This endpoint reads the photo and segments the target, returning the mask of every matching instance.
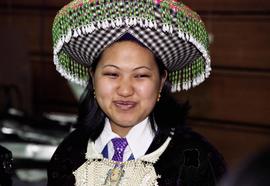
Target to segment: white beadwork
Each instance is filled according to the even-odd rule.
[[[97,28],[101,28],[105,29],[118,27],[125,26],[129,27],[130,25],[134,26],[139,25],[137,26],[148,28],[157,29],[157,22],[153,21],[139,17],[137,18],[132,18],[120,17],[115,20],[107,19],[109,20],[104,20],[96,22],[92,22],[90,25],[78,27],[68,31],[66,35],[59,39],[54,47],[54,63],[57,69],[62,76],[74,82],[83,86],[87,85],[87,80],[82,80],[78,78],[74,78],[72,74],[68,72],[63,68],[61,64],[59,64],[58,54],[61,50],[64,44],[69,42],[72,37],[77,37],[83,33],[89,33],[93,32]],[[204,79],[209,77],[211,69],[211,62],[210,57],[205,47],[191,35],[185,33],[181,30],[175,28],[171,25],[165,23],[161,25],[164,32],[172,33],[176,32],[178,33],[178,37],[193,44],[201,53],[205,60],[205,72],[204,76],[199,77],[195,77],[192,79],[199,79],[195,84],[195,86],[199,84],[204,81]],[[183,90],[188,90],[194,85],[189,82],[183,82]],[[179,87],[176,85],[172,85],[171,91],[174,92],[179,91]]]
[[[74,172],[74,174],[76,181],[76,186],[91,186],[110,185],[110,182],[105,182],[109,172],[115,167],[116,162],[107,159],[103,159],[100,161],[94,160],[88,160]],[[152,186],[157,184],[157,180],[158,176],[156,174],[153,164],[149,163],[145,163],[140,160],[131,160],[123,163],[124,174],[120,181],[119,186],[132,186],[136,185],[147,186]]]
[[[153,164],[158,160],[161,155],[166,149],[172,137],[168,137],[162,146],[153,152],[140,158],[136,160],[127,161],[119,164],[123,167],[124,172],[123,177],[120,179],[119,184],[113,184],[116,186],[132,186],[136,185],[141,186],[157,186],[158,184],[157,179],[161,177],[156,174]],[[98,153],[96,150],[93,142],[89,142],[87,149],[86,157],[87,161],[82,165],[73,173],[76,181],[75,186],[90,186],[113,185],[108,181],[110,171],[113,170],[118,162],[111,160],[103,158],[102,154]]]
[[[156,163],[159,158],[164,151],[165,151],[171,140],[171,137],[168,137],[161,147],[158,148],[158,149],[151,153],[143,156],[140,159],[140,160],[152,163]]]

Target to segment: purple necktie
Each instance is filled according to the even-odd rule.
[[[110,141],[112,141],[114,149],[114,154],[112,158],[112,160],[121,162],[123,161],[123,157],[124,151],[128,144],[127,140],[125,139],[127,138],[114,138]]]

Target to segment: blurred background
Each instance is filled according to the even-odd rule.
[[[183,2],[198,12],[205,22],[211,38],[211,50],[213,71],[210,77],[206,82],[190,91],[174,94],[178,101],[189,101],[192,107],[188,120],[192,128],[208,138],[211,143],[222,153],[230,169],[247,156],[270,144],[270,23],[270,0],[265,0],[187,0]],[[56,72],[52,59],[52,49],[51,30],[53,19],[59,9],[70,1],[64,0],[0,0],[0,129],[0,145],[12,151],[14,160],[15,172],[13,178],[14,185],[46,185],[46,169],[47,163],[58,144],[69,132],[76,120],[78,101],[81,89],[69,83]]]

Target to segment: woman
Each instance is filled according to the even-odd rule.
[[[72,2],[63,8],[56,17],[53,28],[54,52],[54,61],[59,72],[68,79],[81,84],[88,84],[80,105],[77,129],[70,134],[59,146],[53,156],[48,169],[48,185],[165,185],[206,186],[214,185],[224,172],[225,168],[221,157],[217,151],[199,135],[191,131],[185,124],[187,105],[179,105],[173,99],[169,93],[191,88],[202,82],[210,73],[210,59],[208,53],[208,37],[203,24],[199,16],[180,2],[174,1],[105,1],[77,1]]]

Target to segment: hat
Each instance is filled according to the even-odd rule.
[[[174,0],[132,0],[128,1],[124,0],[74,0],[65,6],[59,11],[54,20],[52,32],[53,38],[54,62],[58,71],[67,79],[82,85],[86,85],[89,79],[89,74],[88,70],[92,63],[102,52],[106,47],[115,42],[125,34],[130,34],[137,40],[152,51],[155,56],[164,64],[169,73],[169,80],[172,84],[172,92],[186,90],[199,84],[205,80],[210,74],[210,60],[208,48],[209,47],[208,34],[202,21],[196,12],[193,11],[181,2]]]

